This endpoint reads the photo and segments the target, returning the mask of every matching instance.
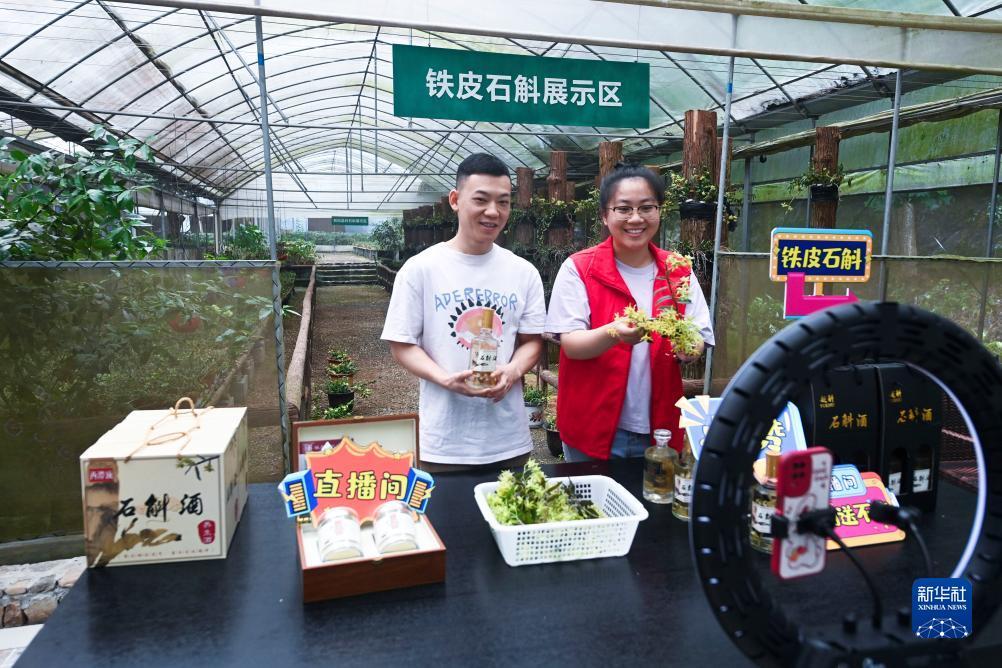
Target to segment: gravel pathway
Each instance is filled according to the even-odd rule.
[[[369,397],[355,400],[355,415],[383,415],[418,411],[418,381],[395,363],[390,354],[388,344],[379,338],[389,300],[389,294],[379,286],[328,286],[318,288],[314,314],[314,339],[312,369],[314,406],[326,407],[326,395],[322,390],[326,379],[327,351],[332,346],[343,348],[353,356],[359,369],[354,380],[368,384],[373,394]],[[543,463],[551,463],[557,461],[548,452],[545,442],[545,431],[533,428],[534,458]]]

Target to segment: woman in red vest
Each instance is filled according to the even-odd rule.
[[[705,344],[714,344],[707,305],[692,269],[675,253],[663,250],[651,243],[658,231],[665,187],[662,179],[644,167],[620,164],[601,181],[599,210],[610,235],[605,241],[572,255],[563,264],[554,282],[545,330],[561,336],[557,421],[567,461],[642,456],[656,428],[672,430],[671,446],[681,451],[682,439],[676,402],[682,395],[682,382],[678,361],[692,361],[674,353],[670,342],[653,333],[651,342],[641,342],[638,329],[615,318],[629,305],[652,313],[655,295],[671,294],[673,307],[699,325]],[[690,304],[675,296],[675,288],[689,276]]]

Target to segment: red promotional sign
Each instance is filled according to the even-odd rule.
[[[314,519],[319,518],[324,510],[331,507],[347,506],[356,510],[362,522],[372,518],[377,508],[388,500],[404,500],[407,489],[408,476],[413,460],[413,453],[397,453],[386,451],[376,442],[366,446],[359,446],[346,437],[328,454],[306,454],[307,464],[314,478],[318,504],[314,512]]]
[[[871,520],[869,515],[870,503],[875,500],[890,504],[890,498],[879,476],[871,472],[862,472],[861,476],[866,489],[862,494],[830,499],[830,505],[836,509],[836,523],[835,532],[849,547],[905,540],[905,533],[896,527]],[[839,547],[834,541],[828,540],[826,544],[828,551]]]

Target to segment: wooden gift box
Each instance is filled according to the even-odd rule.
[[[419,585],[443,582],[445,577],[446,549],[427,516],[419,515],[417,535],[418,549],[382,555],[374,553],[370,556],[331,562],[322,562],[315,544],[316,532],[311,523],[297,524],[296,533],[302,577],[304,602],[312,602]],[[415,413],[364,418],[298,422],[293,424],[290,459],[296,471],[306,467],[305,453],[317,450],[317,445],[329,442],[335,447],[343,436],[364,447],[375,441],[390,452],[414,452],[414,467],[418,458],[418,417]],[[371,524],[363,526],[363,533],[371,531]]]

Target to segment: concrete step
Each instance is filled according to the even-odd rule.
[[[348,279],[357,278],[373,278],[377,276],[377,272],[373,271],[360,271],[362,272],[340,273],[330,273],[318,272],[317,276],[318,280]]]
[[[317,271],[335,271],[361,269],[376,269],[378,265],[376,263],[366,262],[361,262],[357,263],[327,264],[317,265]]]
[[[349,268],[327,269],[318,269],[316,273],[321,274],[336,275],[343,274],[366,273],[366,272],[373,273],[377,271],[377,267],[360,267],[358,268]]]
[[[342,279],[322,280],[318,280],[318,285],[324,286],[343,285],[374,285],[378,284],[378,280],[374,277],[370,278],[358,279]]]

